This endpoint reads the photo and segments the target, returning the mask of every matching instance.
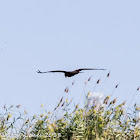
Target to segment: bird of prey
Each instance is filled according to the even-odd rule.
[[[106,70],[104,69],[96,69],[86,68],[82,68],[84,69],[79,69],[72,71],[66,71],[58,70],[52,71],[42,72],[39,70],[38,69],[37,73],[45,74],[43,73],[56,72],[60,72],[65,74],[65,77],[71,77],[79,73],[81,73],[81,71],[86,70]]]

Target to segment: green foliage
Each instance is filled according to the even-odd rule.
[[[41,140],[48,139],[48,137],[56,139],[93,139],[97,140],[104,139],[108,140],[108,139],[112,140],[129,139],[140,139],[140,128],[135,126],[140,123],[140,118],[136,117],[140,110],[140,109],[135,103],[132,113],[126,115],[124,108],[125,102],[119,105],[115,105],[116,103],[116,99],[110,101],[110,97],[108,96],[103,100],[104,104],[98,107],[95,105],[90,108],[79,108],[77,104],[72,112],[68,111],[68,108],[70,104],[65,102],[65,108],[63,111],[64,115],[60,119],[56,119],[55,113],[59,111],[60,108],[58,108],[52,112],[44,112],[38,116],[34,115],[33,117],[29,118],[27,116],[27,112],[22,113],[24,114],[19,113],[19,115],[16,119],[12,111],[18,109],[13,106],[9,107],[8,110],[5,106],[4,111],[6,111],[2,114],[0,114],[0,137],[3,138],[13,133],[18,133],[18,135],[14,136],[13,135],[13,139],[36,139],[37,136]],[[17,127],[17,122],[23,124]]]
[[[132,139],[139,140],[140,138],[140,107],[135,104],[131,111],[128,114],[128,107],[125,111],[125,102],[118,105],[116,104],[117,100],[115,97],[112,101],[110,95],[104,98],[101,104],[100,104],[94,99],[90,108],[89,105],[89,99],[90,93],[88,93],[86,97],[84,107],[79,108],[79,102],[73,109],[70,107],[72,100],[68,101],[68,97],[65,101],[63,96],[53,111],[46,111],[46,107],[41,103],[41,110],[42,110],[41,114],[29,117],[27,111],[25,110],[22,112],[19,111],[20,105],[15,106],[11,106],[8,108],[4,105],[4,109],[0,115],[0,139],[9,138],[14,140],[31,139],[45,140],[52,139],[59,139],[63,140],[65,139],[76,140],[80,139],[89,140],[91,139],[96,140],[128,140]],[[64,91],[67,93],[70,91],[68,89]],[[117,85],[115,88],[119,87]],[[61,117],[58,116],[59,113]],[[87,82],[84,83],[87,84]]]

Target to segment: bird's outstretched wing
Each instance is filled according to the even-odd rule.
[[[105,69],[96,69],[88,68],[84,68],[82,69],[78,69],[74,71],[76,71],[89,70],[107,70]]]
[[[47,71],[50,72],[60,72],[65,73],[67,71],[58,70],[54,70],[56,71]]]
[[[60,72],[65,73],[65,71],[58,70],[54,71],[50,71],[42,72],[39,70],[38,69],[37,73],[41,73],[41,74],[45,73],[54,72]]]

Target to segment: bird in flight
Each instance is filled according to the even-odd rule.
[[[86,68],[82,68],[84,69],[79,69],[72,71],[66,71],[58,70],[52,71],[42,72],[39,70],[38,69],[37,73],[41,73],[41,74],[53,72],[53,73],[56,72],[60,72],[65,74],[65,77],[71,77],[79,73],[81,73],[81,71],[86,70],[107,70],[105,69],[96,69]]]

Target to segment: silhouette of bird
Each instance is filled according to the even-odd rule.
[[[82,68],[84,69],[79,69],[72,71],[66,71],[58,70],[52,71],[42,72],[39,70],[38,69],[37,73],[41,73],[41,74],[53,72],[53,73],[56,72],[60,72],[65,74],[65,77],[71,77],[79,73],[81,73],[81,71],[86,70],[107,70],[105,69],[96,69],[86,68]]]

